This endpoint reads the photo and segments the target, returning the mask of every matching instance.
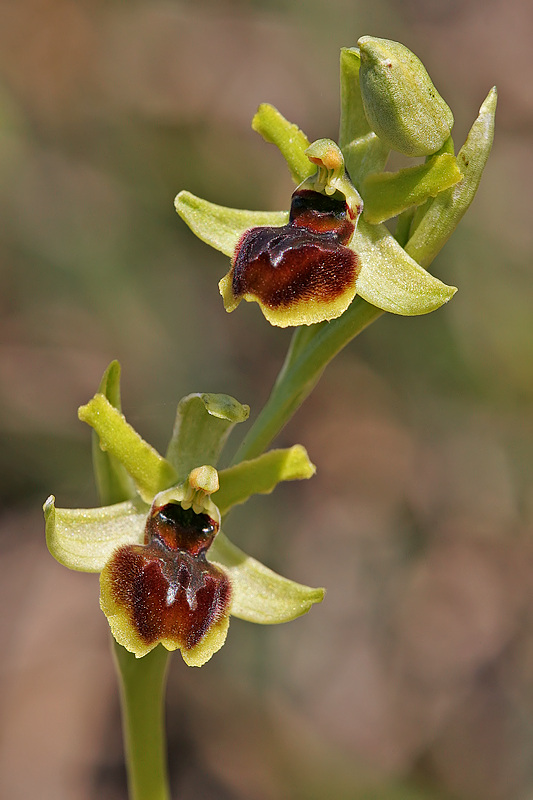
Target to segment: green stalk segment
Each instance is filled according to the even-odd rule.
[[[326,366],[342,348],[384,312],[357,296],[346,312],[340,317],[332,322],[325,322],[313,326],[314,335],[306,339],[304,347],[290,350],[270,396],[266,404],[235,455],[232,464],[260,456],[312,391]],[[297,328],[295,338],[299,336]]]
[[[166,760],[166,741],[164,727],[164,699],[168,659],[169,653],[160,645],[142,658],[138,659],[113,640],[114,658],[118,673],[120,677],[122,718],[126,756],[129,793],[130,800],[170,800]]]

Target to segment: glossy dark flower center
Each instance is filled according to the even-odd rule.
[[[184,509],[177,503],[169,503],[162,507],[155,509],[147,523],[145,531],[145,544],[149,544],[154,541],[158,541],[172,551],[185,551],[194,556],[206,552],[211,544],[218,529],[218,524],[206,514],[196,514],[192,508]]]

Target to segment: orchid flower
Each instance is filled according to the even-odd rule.
[[[222,518],[234,505],[244,502],[253,493],[270,493],[280,481],[309,478],[316,472],[302,446],[287,449],[273,450],[257,458],[218,472],[214,466],[233,426],[247,418],[250,409],[227,395],[193,394],[181,399],[166,458],[157,453],[126,421],[118,406],[119,365],[114,361],[107,370],[98,393],[78,411],[80,418],[91,426],[98,437],[97,462],[106,473],[105,485],[111,485],[109,471],[128,499],[95,509],[58,509],[52,496],[45,503],[47,546],[58,561],[71,569],[100,573],[100,604],[117,642],[140,658],[161,643],[168,651],[179,649],[186,664],[200,667],[224,644],[231,614],[245,620],[266,624],[286,622],[308,611],[312,604],[321,601],[325,591],[303,586],[278,575],[234,546],[220,530]]]
[[[242,299],[257,302],[269,322],[280,327],[309,325],[342,317],[357,295],[377,309],[401,315],[426,314],[448,302],[456,291],[425,270],[445,242],[472,201],[492,144],[496,98],[495,88],[490,91],[464,145],[455,157],[451,133],[453,115],[434,87],[423,65],[408,49],[398,43],[366,36],[360,39],[358,48],[344,48],[341,53],[341,120],[339,144],[323,138],[311,144],[305,134],[270,105],[261,104],[251,126],[280,149],[298,186],[292,196],[290,211],[244,211],[216,205],[182,190],[174,201],[177,212],[199,238],[231,258],[231,268],[219,283],[226,311],[233,311]],[[426,155],[426,162],[391,173],[383,172],[391,147],[409,156]],[[395,235],[382,223],[398,216]]]

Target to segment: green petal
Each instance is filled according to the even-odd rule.
[[[359,80],[360,60],[359,48],[342,48],[340,62],[341,96],[341,113],[339,141],[345,160],[347,169],[352,181],[356,186],[360,186],[365,176],[370,173],[381,171],[385,166],[389,153],[389,149],[370,128],[364,112]]]
[[[424,266],[428,266],[449,238],[472,201],[479,185],[483,171],[492,147],[497,96],[497,88],[493,87],[481,107],[479,114],[470,131],[464,145],[458,153],[457,162],[464,178],[459,184],[440,194],[433,200],[408,242],[405,249],[411,257]]]
[[[307,479],[313,476],[316,470],[315,466],[310,462],[305,448],[300,445],[296,445],[288,449],[282,449],[272,450],[254,459],[246,461],[219,472],[219,478],[220,488],[213,498],[222,515],[235,505],[243,503],[253,494],[269,494],[280,481]]]
[[[426,163],[394,172],[375,173],[368,175],[363,184],[362,191],[364,202],[364,218],[368,223],[376,224],[396,216],[409,207],[419,205],[462,180],[462,174],[454,156],[447,154],[433,156]]]
[[[166,457],[176,471],[178,481],[185,480],[193,468],[206,464],[216,466],[219,456],[228,437],[235,424],[245,421],[249,415],[249,406],[243,405],[229,395],[215,394],[191,394],[179,401],[173,434],[167,452]]]
[[[78,414],[79,418],[91,426],[99,436],[101,447],[114,455],[132,477],[142,497],[146,502],[150,502],[156,493],[171,486],[177,482],[176,474],[172,465],[147,443],[140,436],[126,421],[124,416],[109,402],[103,394],[96,394],[87,405],[80,407]]]
[[[50,552],[60,563],[73,570],[92,572],[100,572],[117,547],[127,544],[142,544],[148,509],[143,503],[129,501],[110,506],[93,509],[55,509],[54,496],[50,496],[44,506],[47,544]]]
[[[272,571],[234,546],[223,534],[219,533],[208,553],[209,560],[220,565],[228,575],[232,583],[233,594],[231,614],[244,620],[264,624],[271,624],[287,622],[307,612],[313,604],[323,601],[325,590],[320,588],[316,589],[299,584],[282,577]]]
[[[198,238],[228,256],[233,257],[237,244],[246,230],[258,226],[282,226],[288,222],[288,212],[273,212],[240,210],[214,204],[197,197],[189,192],[183,191],[177,195],[175,202],[176,211]]]
[[[425,214],[432,202],[431,197],[427,201],[417,206],[411,206],[399,214],[394,232],[394,237],[403,248],[418,224]],[[426,157],[426,162],[430,161],[434,156],[447,154],[455,156],[455,148],[452,136],[450,136],[439,151],[432,156]]]
[[[287,163],[294,181],[298,184],[314,173],[315,168],[303,153],[310,144],[305,134],[294,124],[285,119],[274,106],[265,103],[260,105],[252,121],[252,128],[262,136],[264,140],[277,146]]]
[[[129,475],[122,464],[110,453],[101,448],[98,435],[93,432],[92,447],[93,467],[101,505],[109,505],[121,502],[134,497],[136,493],[134,485]],[[99,393],[103,394],[109,401],[111,405],[120,411],[121,407],[120,392],[120,364],[115,359],[107,368],[102,378],[99,388]]]
[[[361,218],[354,237],[352,247],[361,260],[361,269],[357,282],[357,294],[371,304],[389,312],[408,316],[429,313],[448,301],[456,293],[456,288],[447,286],[422,268],[413,260],[390,234],[384,225],[371,225]]]

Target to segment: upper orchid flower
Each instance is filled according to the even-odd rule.
[[[119,366],[114,362],[107,371],[98,394],[79,410],[79,417],[93,427],[98,437],[97,473],[105,478],[103,485],[119,487],[118,494],[129,499],[96,509],[55,509],[53,496],[45,504],[47,545],[56,559],[72,569],[101,573],[100,603],[116,641],[140,658],[160,643],[169,650],[180,649],[186,664],[200,667],[224,644],[231,614],[252,622],[275,623],[288,621],[308,611],[313,603],[322,601],[324,590],[305,587],[281,577],[233,546],[220,530],[222,516],[234,505],[245,501],[251,494],[271,492],[279,481],[309,478],[315,471],[302,446],[269,452],[257,458],[218,472],[214,467],[227,436],[236,423],[247,419],[249,409],[226,395],[189,395],[180,402],[167,458],[163,458],[132,429],[119,410]]]
[[[182,190],[175,200],[176,210],[197,236],[231,258],[231,268],[219,283],[226,310],[232,311],[242,299],[258,302],[265,317],[273,324],[281,327],[313,324],[341,316],[357,295],[381,310],[404,315],[426,314],[449,300],[456,291],[427,272],[426,268],[450,235],[473,198],[492,144],[496,91],[491,90],[457,158],[450,133],[454,118],[437,91],[420,61],[407,48],[395,42],[366,36],[359,39],[359,48],[345,48],[341,53],[341,123],[339,146],[325,138],[310,144],[304,133],[281,116],[271,105],[261,105],[251,125],[280,149],[298,186],[292,197],[290,212],[261,212],[232,209],[212,204]],[[426,162],[394,173],[383,172],[391,147],[411,156],[427,155]],[[381,223],[398,216],[395,236]]]

